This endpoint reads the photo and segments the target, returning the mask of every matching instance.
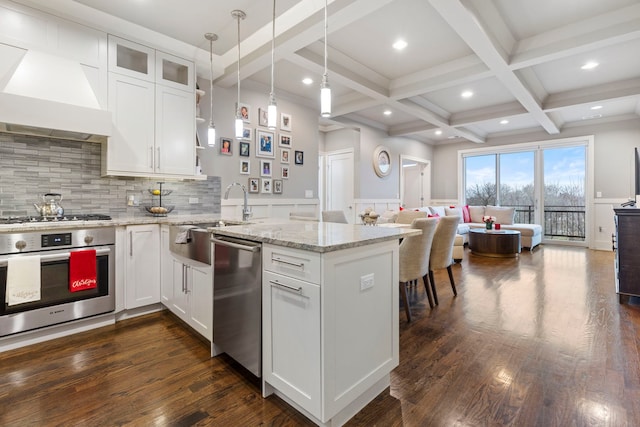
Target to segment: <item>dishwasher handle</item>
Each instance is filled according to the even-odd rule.
[[[218,238],[212,237],[211,240],[213,243],[237,249],[255,253],[260,251],[261,245],[256,243],[255,245],[250,245],[239,243],[233,241],[223,240]]]

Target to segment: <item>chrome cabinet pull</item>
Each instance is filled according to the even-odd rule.
[[[159,170],[161,168],[160,159],[160,147],[158,147],[157,150],[157,155],[156,168]]]
[[[133,255],[133,244],[132,231],[129,232],[130,242],[130,257],[134,256]]]
[[[41,255],[40,258],[41,262],[59,261],[69,259],[70,253],[76,251],[69,251],[69,252]],[[108,247],[98,247],[100,248],[95,248],[96,252],[96,256],[101,256],[110,253],[111,249]],[[9,257],[0,258],[0,267],[7,266]]]
[[[149,147],[150,152],[149,159],[150,165],[150,169],[152,169],[153,171],[154,165],[154,157],[153,146]]]
[[[276,280],[275,281],[271,280],[269,282],[273,285],[290,292],[296,293],[301,295],[302,293],[302,287],[296,287],[281,283]]]
[[[272,258],[272,262],[273,261],[285,264],[290,265],[297,267],[303,268],[304,267],[304,263],[296,263],[279,258],[275,257],[277,258]]]

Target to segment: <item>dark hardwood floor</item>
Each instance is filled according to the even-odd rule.
[[[465,253],[465,261],[453,268],[459,296],[453,298],[446,271],[435,272],[440,304],[430,311],[423,286],[411,291],[413,322],[408,324],[400,309],[400,366],[392,372],[391,386],[351,420],[348,426],[640,426],[640,304],[619,305],[613,285],[613,253],[546,245],[515,259],[482,258]],[[209,359],[209,347],[167,313],[157,313],[107,327],[0,354],[0,426],[180,426],[203,425],[230,426],[290,426],[313,425],[277,397],[261,398],[259,384],[226,356]]]

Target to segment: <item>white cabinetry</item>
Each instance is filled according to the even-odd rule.
[[[192,62],[116,37],[109,36],[109,108],[114,117],[114,134],[103,148],[103,175],[187,177],[194,178],[196,168],[195,125],[195,70]]]
[[[158,224],[138,225],[126,227],[126,233],[127,245],[125,259],[125,309],[131,309],[160,302],[160,233]]]
[[[398,365],[399,357],[398,302],[398,241],[392,241],[325,253],[307,252],[263,243],[263,378],[265,395],[273,391],[318,424],[328,423],[342,425],[389,385],[389,372]]]
[[[162,267],[162,304],[197,332],[210,341],[213,341],[213,270],[211,265],[183,258],[170,252],[168,227],[163,227],[162,239],[167,243],[163,244]]]

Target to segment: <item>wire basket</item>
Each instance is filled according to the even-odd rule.
[[[161,217],[165,216],[173,210],[175,206],[144,206],[144,207],[147,212],[153,216],[156,216]]]

